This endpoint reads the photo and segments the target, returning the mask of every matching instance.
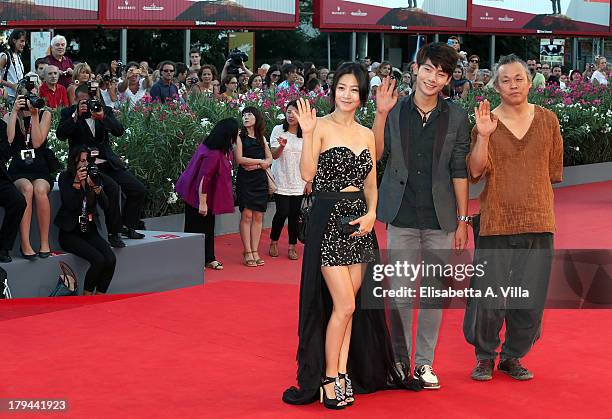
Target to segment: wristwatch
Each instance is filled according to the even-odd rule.
[[[466,215],[459,215],[461,216],[457,216],[457,221],[459,222],[463,221],[464,222],[471,222],[471,217]]]

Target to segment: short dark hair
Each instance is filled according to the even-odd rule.
[[[158,70],[160,70],[160,71],[167,65],[171,65],[175,71],[176,73],[176,65],[174,62],[167,60],[163,61],[158,65]]]
[[[317,85],[321,85],[321,81],[319,79],[315,78],[311,79],[310,78],[306,84],[306,88],[309,92],[314,90],[315,89]]]
[[[423,46],[417,53],[417,65],[420,67],[429,59],[435,67],[440,66],[445,74],[446,74],[451,78],[453,73],[458,60],[459,60],[459,56],[455,49],[446,44],[439,42],[434,42]]]
[[[553,69],[558,68],[562,71],[563,70],[561,65],[559,64],[553,64],[551,68],[551,70],[555,70]]]
[[[188,69],[188,68],[185,63],[179,62],[175,64],[175,74],[177,75],[185,73]]]
[[[124,68],[127,70],[128,70],[132,67],[136,67],[136,69],[138,69],[140,68],[140,64],[134,61],[129,61]]]
[[[198,48],[191,48],[189,54],[193,54],[196,53],[200,55],[201,55],[200,49]]]
[[[282,68],[282,74],[284,75],[298,71],[296,65],[292,64],[285,64]]]
[[[344,75],[351,74],[355,76],[357,80],[359,88],[359,96],[363,106],[365,105],[368,99],[370,86],[368,74],[366,67],[363,64],[354,62],[345,62],[338,67],[335,72],[331,89],[330,95],[332,106],[332,111],[335,107],[335,92],[339,81]]]
[[[37,69],[40,64],[47,64],[48,66],[48,62],[46,58],[44,57],[43,57],[41,58],[36,59],[34,68],[35,67]]]
[[[87,83],[82,83],[78,85],[78,86],[75,90],[75,96],[79,94],[80,93],[84,93],[88,95],[89,95],[89,87]]]

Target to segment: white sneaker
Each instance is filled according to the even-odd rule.
[[[437,377],[433,369],[430,365],[424,365],[417,367],[414,371],[414,375],[422,384],[424,389],[439,389],[440,385]]]

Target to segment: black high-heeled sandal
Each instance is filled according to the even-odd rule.
[[[347,373],[338,373],[339,379],[345,379],[344,399],[347,405],[348,406],[352,406],[355,400],[354,397],[354,392],[352,386],[352,382],[349,378]]]
[[[339,377],[329,377],[325,376],[327,377],[322,378],[320,389],[320,402],[323,403],[326,408],[336,410],[340,410],[346,408],[346,404],[340,404],[345,403],[344,396],[342,389],[340,385]],[[326,394],[324,386],[331,383],[335,383],[334,384],[335,399],[329,399]]]

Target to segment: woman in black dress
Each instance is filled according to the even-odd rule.
[[[261,266],[265,264],[258,254],[258,248],[262,231],[263,215],[267,208],[268,196],[268,181],[266,169],[270,167],[273,161],[270,149],[264,136],[265,122],[260,111],[253,107],[247,107],[242,111],[243,127],[236,141],[235,160],[239,166],[236,181],[236,188],[239,208],[241,212],[240,233],[243,246],[243,264],[249,267]]]
[[[32,260],[36,258],[37,254],[33,249],[30,242],[30,232],[32,212],[32,201],[36,202],[36,212],[39,228],[40,246],[38,257],[45,258],[50,255],[49,237],[50,217],[50,206],[48,195],[53,186],[54,181],[49,171],[46,155],[47,137],[51,122],[51,113],[33,107],[30,101],[25,99],[26,89],[21,87],[11,113],[4,116],[7,124],[7,139],[10,146],[11,162],[9,166],[8,173],[17,188],[25,197],[27,206],[20,224],[21,253],[24,258]],[[30,92],[37,96],[39,84],[35,83],[36,87]],[[32,72],[25,77],[36,76]]]
[[[311,110],[309,102],[300,99],[298,106],[298,118],[303,134],[303,145],[300,166],[302,177],[305,181],[313,181],[314,201],[311,211],[308,236],[303,259],[300,293],[298,364],[297,376],[299,388],[292,387],[284,392],[283,401],[292,404],[304,404],[316,400],[318,388],[324,406],[333,409],[341,409],[354,403],[354,392],[369,392],[396,386],[400,381],[394,363],[382,300],[376,306],[371,298],[372,276],[366,271],[376,259],[376,239],[373,229],[376,218],[377,192],[375,167],[373,163],[375,145],[373,132],[355,121],[355,111],[367,101],[369,91],[367,71],[361,64],[345,63],[336,71],[330,97],[335,107],[331,114],[321,118],[316,118],[316,110]]]

